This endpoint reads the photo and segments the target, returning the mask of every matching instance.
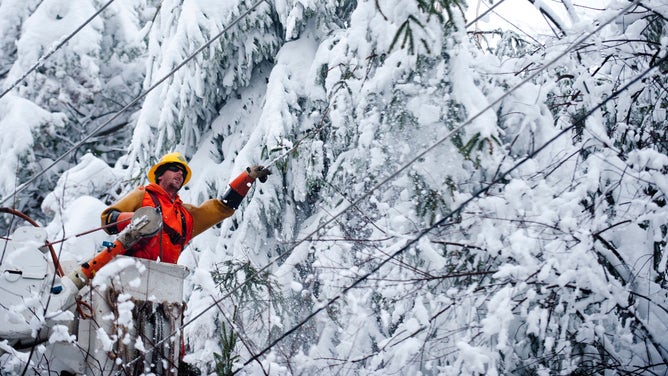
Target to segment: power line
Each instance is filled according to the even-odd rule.
[[[348,210],[356,206],[369,197],[371,193],[388,183],[414,163],[419,160],[465,127],[470,124],[522,86],[536,78],[538,75],[576,48],[583,42],[599,31],[608,24],[613,21],[635,5],[640,0],[635,0],[633,4],[629,5],[616,15],[606,22],[600,24],[591,32],[577,39],[566,49],[533,73],[492,102],[477,113],[452,130],[447,134],[411,159],[402,166],[343,209],[337,214],[300,240],[295,245],[292,250],[316,234],[325,227],[331,223]]]
[[[4,203],[8,198],[15,195],[26,187],[30,183],[43,174],[89,138],[96,134],[101,129],[119,116],[123,112],[145,96],[168,78],[200,52],[207,47],[254,9],[261,4],[265,0],[260,0],[243,14],[238,17],[234,22],[204,45],[197,50],[163,78],[156,83],[145,92],[122,109],[112,118],[97,128],[86,137],[46,168],[30,180],[24,184],[11,195],[3,199],[0,203]],[[357,204],[371,193],[397,176],[413,163],[450,137],[465,126],[469,124],[501,101],[521,86],[525,84],[537,76],[541,72],[569,52],[570,49],[558,56],[539,70],[486,107],[473,117],[453,130],[447,135],[435,144],[428,148],[415,158],[407,163],[406,165],[391,175],[356,201],[353,204]],[[295,247],[307,240],[321,229],[330,224],[334,220],[330,220],[318,228],[318,229],[298,243]],[[357,281],[352,285],[344,289],[341,293],[344,293],[352,288],[377,269],[375,269],[362,279]],[[355,205],[350,205],[334,217],[335,219]],[[394,257],[394,255],[385,260],[378,268]],[[425,230],[425,234],[430,231],[433,227]],[[415,243],[410,241],[406,248]],[[415,241],[424,235],[421,233]],[[269,348],[257,355],[261,355],[269,349]],[[588,36],[581,40],[583,40],[592,35],[593,32]],[[525,163],[525,159],[520,163]],[[595,32],[601,29],[599,27]],[[340,296],[335,299],[332,302],[339,298]],[[108,4],[114,1],[111,0]],[[304,322],[308,321],[309,317]]]
[[[347,292],[372,275],[388,262],[405,251],[433,229],[444,224],[480,195],[486,192],[494,185],[499,183],[508,175],[543,150],[553,142],[577,126],[584,124],[584,120],[604,105],[654,69],[662,63],[668,60],[668,56],[662,59],[655,65],[646,70],[592,109],[570,126],[564,129],[540,147],[512,167],[501,174],[485,187],[478,191],[450,213],[431,226],[423,230],[414,238],[406,242],[404,246],[392,254],[344,289],[340,293],[325,304],[310,314],[298,324],[273,341],[268,346],[245,362],[244,366],[249,364],[268,351],[280,341],[294,332],[316,315],[338,300]],[[607,21],[602,23],[591,32],[578,39],[567,49],[540,69],[494,101],[471,118],[453,130],[447,135],[425,150],[394,173],[360,197],[352,204],[346,207],[338,214],[322,225],[298,243],[292,249],[311,237],[324,227],[333,221],[349,209],[367,198],[369,194],[391,180],[413,163],[418,160],[463,127],[479,117],[521,86],[533,79],[539,73],[546,69],[581,43],[635,6],[640,0],[636,0]]]
[[[574,41],[571,46],[558,55],[531,75],[512,88],[452,131],[409,161],[405,165],[375,186],[315,230],[295,244],[286,254],[288,254],[351,208],[355,206],[365,199],[374,191],[386,184],[396,176],[465,126],[472,122],[522,86],[535,78],[543,71],[577,47],[584,41],[599,31],[608,24],[625,13],[637,4],[640,0],[636,0],[613,17],[607,21],[598,25],[593,31]],[[408,242],[404,247],[381,262],[381,264],[346,288],[336,297],[331,300],[324,306],[309,315],[295,327],[291,329],[245,363],[244,366],[257,359],[269,350],[281,340],[291,334],[317,314],[340,298],[342,294],[353,288],[399,254],[404,251],[436,226],[432,226],[420,232],[416,238]],[[191,324],[247,283],[252,278],[247,278],[244,282],[230,290],[207,307],[192,317],[178,329],[181,329]],[[263,267],[257,270],[252,274],[255,276],[263,272],[285,255],[285,253],[273,259]],[[573,125],[560,133],[537,150],[534,155],[576,125]],[[445,218],[439,221],[440,225],[454,214],[459,211],[473,199],[471,198]],[[531,157],[527,157],[511,169],[505,172],[502,176],[506,175],[527,161]],[[271,165],[296,148],[294,145],[290,150],[271,161]],[[485,191],[499,180],[495,179]],[[484,193],[484,191],[478,191],[477,195]],[[595,108],[592,112],[599,108],[602,104]],[[130,364],[138,360],[136,357]],[[623,91],[619,90],[615,95]],[[613,98],[609,97],[605,102]],[[624,90],[629,86],[625,85]],[[163,341],[155,345],[160,345]],[[584,121],[583,117],[580,121]]]
[[[0,204],[5,202],[23,190],[72,152],[82,145],[86,141],[121,115],[125,111],[144,97],[176,72],[201,52],[222,36],[266,0],[259,0],[249,8],[243,12],[227,26],[201,46],[164,76],[151,86],[147,90],[117,112],[108,120],[96,128],[68,150],[41,171],[15,189],[14,192],[1,200]],[[79,27],[48,54],[43,57],[27,72],[8,89],[0,95],[0,98],[13,88],[31,72],[42,64],[49,57],[59,49],[88,23],[115,0],[110,0],[106,5]],[[138,358],[136,358],[128,364],[135,362]]]
[[[501,0],[495,4],[487,9],[487,10],[473,20],[468,23],[467,23],[465,27],[467,28],[471,26],[490,13],[494,11],[495,8],[502,4],[505,0]]]
[[[366,279],[385,264],[400,254],[404,252],[432,230],[443,225],[456,214],[458,214],[475,199],[485,193],[495,185],[503,181],[511,173],[525,163],[530,160],[552,143],[565,134],[579,126],[583,126],[586,119],[601,108],[608,102],[626,90],[662,64],[668,61],[668,55],[663,58],[627,83],[604,100],[588,111],[574,122],[572,125],[568,126],[529,155],[501,174],[486,186],[477,191],[473,195],[445,217],[422,231],[414,238],[408,241],[403,247],[387,258],[371,271],[357,280],[350,286],[341,291],[336,298],[337,300],[342,295],[359,283]],[[413,336],[426,327],[423,326],[413,334],[408,336],[404,340]],[[319,310],[326,308],[329,302]],[[333,298],[331,304],[336,300]],[[298,324],[303,326],[303,323]]]
[[[601,24],[591,32],[578,39],[568,48],[521,82],[515,86],[442,138],[419,154],[384,180],[372,188],[333,217],[294,245],[286,254],[288,254],[298,246],[310,238],[351,208],[355,206],[365,199],[374,191],[386,184],[396,176],[465,126],[469,124],[522,86],[535,78],[543,71],[577,47],[581,43],[599,31],[605,26],[632,8],[640,0],[636,0],[631,4],[623,9],[616,15],[607,21]],[[341,295],[353,288],[371,275],[381,267],[409,247],[434,228],[433,226],[419,233],[418,237],[407,243],[404,247],[387,258],[371,271],[357,280],[351,285],[347,287],[336,297],[331,300],[324,306],[307,316],[304,320],[277,339],[259,353],[254,356],[243,365],[249,364],[261,356],[283,339],[295,331],[328,306],[340,299]],[[192,317],[182,325],[180,329],[189,325],[204,315],[208,311],[247,283],[252,278],[246,278],[245,282],[233,288],[221,297],[217,299],[210,305]],[[253,273],[254,277],[263,272],[280,259],[286,255],[276,257],[264,266]],[[564,130],[555,138],[536,151],[540,151],[568,130]],[[529,159],[525,159],[504,174],[503,177],[521,165]],[[296,147],[292,148],[271,162],[273,164],[276,160],[284,157]],[[442,224],[456,212],[452,212],[449,216],[438,222]],[[470,199],[460,206],[459,211],[473,199]],[[136,357],[131,363],[140,359]]]
[[[82,24],[64,39],[53,48],[45,55],[38,59],[39,60],[18,79],[4,91],[0,95],[0,99],[8,93],[27,77],[31,73],[44,64],[49,57],[51,56],[69,41],[73,37],[79,32],[111,4],[115,0],[109,0],[106,4],[90,17]]]
[[[74,145],[41,171],[37,173],[27,181],[15,189],[14,192],[0,200],[0,206],[18,193],[22,191],[62,160],[68,155],[79,147],[98,132],[116,119],[129,108],[135,104],[158,86],[165,81],[202,51],[211,45],[215,41],[223,35],[266,0],[259,0],[247,10],[239,15],[235,20],[216,35],[195,51],[184,60],[176,66],[168,73],[151,86],[143,93],[138,96],[106,121],[100,125]]]
[[[398,250],[375,266],[368,272],[360,277],[351,284],[343,289],[340,293],[309,315],[299,323],[279,337],[263,350],[244,363],[244,366],[249,364],[260,356],[265,353],[283,339],[293,333],[315,316],[322,311],[338,300],[349,291],[365,280],[377,271],[388,262],[395,258],[419,241],[423,237],[435,228],[443,225],[455,215],[461,212],[465,207],[490,189],[495,185],[501,182],[511,173],[525,163],[533,158],[556,140],[576,127],[582,125],[586,119],[608,102],[627,89],[661,64],[668,61],[668,55],[657,63],[626,84],[619,90],[613,93],[606,99],[593,108],[571,125],[567,127],[530,154],[509,169],[502,173],[495,179],[487,185],[476,192],[454,210],[432,225],[420,231],[416,237],[408,241]]]

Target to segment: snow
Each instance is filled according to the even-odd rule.
[[[3,136],[0,142],[0,155],[3,161],[0,171],[0,186],[5,192],[12,191],[16,186],[16,179],[19,162],[19,156],[32,146],[33,140],[32,132],[45,124],[51,123],[59,126],[63,125],[65,115],[50,113],[29,101],[12,95],[0,99],[0,111],[3,115],[0,121],[0,132]]]
[[[73,342],[77,339],[75,335],[70,334],[68,326],[64,325],[56,325],[51,328],[52,330],[51,334],[49,338],[49,343],[54,344],[52,343],[59,342]]]
[[[25,71],[41,58],[45,51],[49,52],[61,43],[61,39],[73,32],[76,25],[81,24],[96,11],[91,1],[83,1],[76,6],[65,0],[47,0],[42,3],[23,24],[23,31],[20,38],[17,42],[17,49],[19,50],[18,59],[9,73],[7,82],[13,82],[23,75]],[[98,47],[100,43],[99,29],[101,28],[101,21],[98,17],[90,23],[88,28],[83,29],[71,38],[69,46],[73,52],[84,56]],[[84,68],[95,69],[84,62]]]
[[[463,341],[457,342],[457,346],[460,351],[460,357],[459,361],[461,362],[460,369],[456,371],[452,369],[452,371],[465,374],[492,374],[496,373],[487,367],[491,360],[488,355],[486,355],[483,349],[470,345]]]
[[[637,15],[608,26],[586,46],[544,71],[537,71],[574,39],[593,29],[593,18],[604,20],[626,2],[560,1],[507,1],[466,31],[462,25],[484,11],[489,2],[469,2],[462,21],[458,12],[447,27],[413,0],[352,2],[287,0],[261,6],[140,101],[120,124],[83,145],[17,197],[14,204],[40,218],[62,261],[72,266],[89,260],[111,236],[99,230],[99,214],[109,203],[146,180],[146,170],[166,151],[185,153],[195,174],[180,196],[193,205],[223,193],[229,181],[251,164],[270,164],[273,173],[265,184],[255,182],[236,214],[192,241],[179,261],[190,268],[185,287],[187,303],[183,332],[188,351],[184,359],[210,374],[217,366],[211,354],[223,353],[222,326],[240,338],[232,348],[233,368],[243,374],[490,374],[507,374],[521,368],[539,375],[586,371],[587,353],[601,349],[621,360],[594,365],[625,373],[668,358],[666,339],[645,334],[665,331],[666,221],[665,197],[668,191],[664,96],[658,73],[638,83],[586,120],[586,127],[550,140],[647,66],[645,48],[661,57],[668,38]],[[6,196],[84,136],[87,130],[160,80],[192,52],[235,20],[250,4],[233,1],[196,0],[136,1],[116,2],[0,101],[0,192]],[[96,1],[45,0],[0,2],[0,84],[6,88],[102,5]],[[54,324],[45,346],[76,341],[66,325],[75,313],[68,311],[46,317]],[[98,271],[93,286],[104,290],[133,259],[126,259]],[[116,323],[132,328],[132,298],[120,295]],[[608,46],[607,40],[640,39],[642,29],[658,33],[655,43]],[[9,318],[22,319],[21,313],[44,308],[38,295],[11,309]],[[466,32],[514,29],[528,44],[512,43],[498,35]],[[541,73],[486,112],[480,111],[535,71]],[[100,329],[96,334],[104,351],[111,351],[119,338]],[[12,355],[3,366],[25,357],[5,341],[0,346]],[[254,361],[245,362],[292,328],[296,329]],[[665,3],[649,0],[646,7],[667,14]],[[37,333],[45,318],[36,314],[30,325]],[[149,342],[135,342],[139,351],[151,351]],[[404,24],[412,28],[395,40],[396,33]],[[539,13],[554,18],[565,35]],[[407,165],[431,144],[433,150]],[[303,318],[325,307],[302,326]],[[136,289],[140,280],[123,281]]]

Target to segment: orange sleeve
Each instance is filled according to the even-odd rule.
[[[193,220],[193,227],[192,238],[199,234],[234,214],[235,210],[225,205],[220,199],[209,199],[199,206],[195,206],[188,204],[184,204],[184,207],[191,213]]]

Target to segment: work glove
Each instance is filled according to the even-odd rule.
[[[266,182],[267,178],[271,173],[271,171],[267,168],[261,165],[254,165],[256,166],[247,167],[246,170],[249,175],[253,178],[258,180],[262,183]]]

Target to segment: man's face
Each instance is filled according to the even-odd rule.
[[[164,189],[169,192],[170,191],[174,192],[179,190],[183,184],[185,176],[185,172],[182,166],[176,165],[178,164],[174,164],[169,166],[159,178],[157,183]]]

